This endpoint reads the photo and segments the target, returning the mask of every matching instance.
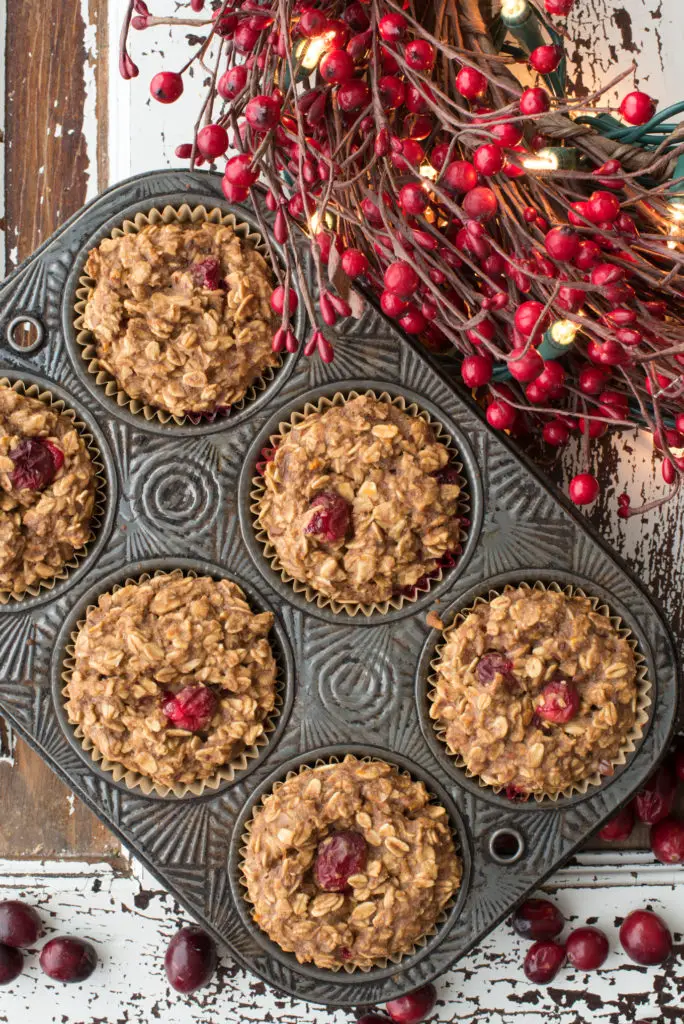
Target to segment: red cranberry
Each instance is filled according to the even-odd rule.
[[[655,824],[651,830],[651,847],[656,858],[663,863],[672,864],[679,864],[684,863],[684,821],[668,817]]]
[[[488,84],[486,77],[479,71],[473,68],[465,67],[459,71],[455,82],[457,91],[465,98],[469,100],[476,100],[485,94]]]
[[[540,941],[533,944],[528,951],[524,963],[524,973],[529,980],[537,984],[546,984],[552,981],[565,961],[566,954],[564,946],[551,941]]]
[[[435,1006],[437,993],[434,985],[428,983],[420,988],[399,998],[387,1002],[385,1007],[392,1021],[398,1024],[419,1024],[429,1016]]]
[[[553,939],[560,934],[564,926],[564,918],[558,907],[548,900],[539,898],[529,898],[514,913],[510,922],[517,934],[526,939],[530,939],[534,941]]]
[[[422,312],[414,307],[409,307],[399,318],[399,324],[405,332],[412,335],[421,333],[427,327],[428,321]]]
[[[515,312],[515,326],[525,337],[529,337],[535,329],[544,331],[548,325],[549,319],[549,314],[544,314],[544,305],[539,302],[530,300],[522,303]]]
[[[190,143],[184,143],[177,146],[174,152],[176,157],[179,159],[188,159],[192,156],[193,145]]]
[[[86,980],[93,972],[97,964],[97,957],[94,947],[89,943],[76,937],[64,936],[52,939],[43,948],[40,954],[40,965],[45,974],[54,980],[66,983],[77,983]]]
[[[489,685],[496,681],[497,674],[505,677],[513,670],[513,662],[500,652],[487,652],[480,658],[476,667],[476,674],[480,682],[484,685]]]
[[[362,3],[358,2],[351,2],[345,9],[342,16],[347,25],[356,32],[366,31],[369,26],[369,19]]]
[[[579,970],[588,971],[598,969],[605,961],[609,952],[609,945],[608,940],[604,933],[596,928],[588,926],[578,928],[571,932],[566,942],[567,957],[573,967]]]
[[[366,82],[360,79],[353,79],[340,85],[337,91],[337,101],[341,110],[345,112],[355,112],[365,108],[369,105],[371,96],[370,89]]]
[[[637,794],[635,801],[636,813],[640,821],[649,825],[653,825],[665,818],[671,813],[676,793],[676,780],[671,767],[667,764],[663,764],[647,782],[641,792]]]
[[[517,347],[512,350],[508,364],[509,371],[514,378],[521,382],[526,383],[535,379],[541,374],[544,368],[544,361],[537,351],[531,346],[526,353],[523,347]]]
[[[542,699],[536,708],[536,714],[544,720],[559,724],[564,724],[572,720],[578,714],[580,703],[580,695],[572,683],[559,677],[548,683],[542,691]]]
[[[64,456],[62,451],[50,442],[39,438],[24,438],[14,449],[9,452],[9,457],[14,463],[14,469],[10,475],[10,480],[13,488],[17,489],[42,490],[50,484],[63,463]]]
[[[492,376],[492,361],[488,356],[475,354],[464,359],[461,368],[461,375],[463,380],[467,387],[472,388],[483,386],[488,383]]]
[[[547,251],[551,257],[562,262],[568,262],[574,259],[579,249],[580,239],[576,232],[569,227],[560,227],[552,229],[546,236],[545,243]]]
[[[499,399],[494,399],[488,406],[486,412],[486,420],[494,429],[503,430],[511,429],[515,422],[517,413],[516,409],[507,402]]]
[[[537,87],[524,90],[520,98],[520,112],[526,116],[532,116],[541,114],[548,111],[550,107],[550,101],[548,93],[543,88]]]
[[[415,271],[409,264],[404,261],[398,260],[389,265],[384,274],[384,282],[385,288],[404,298],[411,296],[417,288],[419,283],[418,277]]]
[[[162,705],[164,713],[175,727],[192,732],[196,732],[206,728],[215,713],[217,705],[217,699],[213,691],[204,686],[199,685],[186,687],[176,694],[170,693],[164,697]]]
[[[599,483],[595,476],[588,473],[577,474],[570,482],[569,489],[569,495],[571,499],[575,504],[580,505],[590,504],[598,498],[599,490]]]
[[[428,71],[433,67],[435,60],[435,47],[425,39],[417,39],[406,44],[404,50],[404,57],[408,66],[415,70],[422,71]]]
[[[550,14],[560,16],[567,16],[571,11],[576,0],[545,0],[545,5],[546,11]]]
[[[205,260],[191,265],[190,271],[195,282],[198,286],[208,290],[218,290],[221,286],[220,280],[221,274],[221,265],[218,259],[214,257],[207,257]]]
[[[513,147],[519,144],[523,135],[523,130],[520,124],[513,122],[502,122],[504,123],[492,125],[491,130],[501,145],[508,148]]]
[[[240,154],[227,160],[224,176],[227,181],[232,185],[245,188],[249,188],[258,178],[259,172],[252,168],[252,157],[248,154]]]
[[[566,424],[557,418],[546,423],[543,428],[542,433],[543,441],[556,447],[561,447],[566,444],[570,436],[570,432]]]
[[[595,191],[586,204],[586,209],[587,215],[592,222],[596,224],[608,223],[609,224],[616,220],[620,213],[620,204],[618,199],[613,193],[604,191]]]
[[[348,830],[335,832],[319,843],[314,864],[315,880],[321,889],[331,892],[342,892],[347,890],[349,877],[362,872],[366,865],[368,849],[366,841],[360,833]]]
[[[249,193],[249,189],[244,187],[232,184],[224,177],[221,182],[222,191],[226,199],[230,203],[240,203],[247,199]],[[276,234],[275,229],[273,234]]]
[[[170,985],[178,992],[188,994],[206,985],[211,979],[216,968],[217,956],[215,944],[211,936],[197,926],[188,926],[179,930],[170,942],[165,955],[165,970]]]
[[[216,10],[212,15],[212,20],[216,22],[215,31],[218,36],[225,38],[230,37],[234,32],[237,26],[237,17],[233,12]]]
[[[351,520],[351,506],[342,496],[335,492],[323,492],[318,493],[311,499],[310,506],[314,510],[304,530],[305,534],[320,536],[326,542],[333,543],[344,538],[349,528]]]
[[[384,15],[378,22],[378,28],[381,38],[387,42],[399,42],[403,37],[408,26],[406,19],[403,15],[397,12]]]
[[[299,23],[299,30],[301,34],[307,38],[319,35],[325,31],[328,26],[328,18],[323,12],[313,9],[307,9],[302,14]]]
[[[396,109],[403,105],[405,97],[405,85],[397,76],[389,75],[385,75],[380,78],[378,82],[378,89],[383,109],[388,111]]]
[[[165,71],[155,74],[150,83],[150,91],[152,96],[161,103],[167,104],[175,102],[183,92],[183,80],[181,74]]]
[[[473,163],[477,171],[484,176],[491,176],[497,173],[502,169],[504,161],[503,152],[500,146],[492,143],[483,145],[477,148],[473,156]]]
[[[285,290],[283,286],[277,286],[274,290],[271,296],[270,303],[273,310],[279,315],[283,313],[285,305]],[[298,306],[298,297],[295,289],[288,288],[288,311],[290,316],[295,312]]]
[[[341,260],[342,268],[349,278],[354,279],[367,273],[369,266],[368,260],[364,253],[357,249],[347,249],[342,255]]]
[[[580,372],[578,380],[580,390],[585,394],[591,395],[595,395],[601,392],[605,386],[606,378],[606,374],[600,368],[591,366],[586,366]]]
[[[349,80],[353,77],[355,69],[354,61],[345,49],[335,49],[324,55],[319,65],[320,74],[324,81],[335,84],[340,84]]]
[[[448,164],[444,172],[442,179],[445,188],[455,191],[462,192],[467,192],[474,188],[477,184],[478,177],[477,172],[473,164],[467,161],[459,160]]]
[[[209,124],[200,129],[197,135],[197,147],[200,153],[208,160],[213,160],[223,155],[228,148],[228,134],[226,130],[223,126],[216,124]]]
[[[624,950],[633,961],[645,966],[650,966],[663,963],[670,955],[672,951],[672,939],[669,931],[663,920],[655,913],[645,910],[637,910],[630,913],[625,919],[620,929],[620,940]]]
[[[619,112],[624,119],[631,125],[640,126],[652,119],[656,111],[656,104],[654,100],[645,93],[638,91],[634,91],[625,96],[619,108]]]
[[[418,216],[424,212],[428,203],[428,197],[425,190],[421,185],[415,184],[406,184],[401,189],[399,193],[399,201],[405,213],[414,216]]]
[[[474,220],[479,221],[484,221],[488,220],[495,215],[498,209],[498,201],[494,192],[487,187],[479,186],[468,191],[465,196],[462,202],[463,209],[468,216]]]
[[[9,984],[21,974],[23,967],[23,957],[18,949],[6,945],[0,944],[0,985]]]
[[[540,74],[546,75],[551,73],[557,69],[560,64],[563,54],[561,47],[553,45],[543,45],[536,48],[530,53],[529,62],[532,68]]]
[[[380,298],[380,303],[382,311],[389,317],[396,318],[406,311],[408,305],[407,301],[395,293],[390,291],[382,291]]]
[[[42,933],[42,922],[37,912],[30,906],[19,901],[10,900],[0,902],[0,943],[13,947],[32,947]]]
[[[598,834],[601,839],[607,841],[623,841],[630,837],[633,830],[635,822],[635,814],[633,802],[630,802],[605,824]]]
[[[256,131],[262,132],[270,130],[276,126],[280,118],[280,104],[276,98],[268,95],[259,95],[250,99],[245,108],[245,117],[250,126]]]
[[[222,99],[227,100],[231,100],[238,96],[246,86],[248,74],[247,70],[244,65],[236,65],[221,76],[217,84],[217,90]]]

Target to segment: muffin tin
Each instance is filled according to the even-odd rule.
[[[218,174],[159,171],[118,184],[77,213],[7,280],[0,290],[1,375],[51,390],[75,410],[97,440],[107,476],[109,506],[84,561],[52,590],[0,607],[0,712],[96,814],[200,922],[229,946],[236,960],[273,985],[299,998],[337,1006],[385,1001],[440,975],[477,943],[637,790],[665,752],[675,721],[678,687],[675,650],[659,609],[590,528],[484,420],[477,408],[446,376],[445,366],[398,332],[370,306],[360,321],[345,320],[337,333],[334,363],[289,354],[265,389],[224,420],[179,425],[149,421],[112,401],[89,375],[78,350],[73,326],[76,291],[88,249],[134,213],[185,203],[227,210]],[[268,742],[233,781],[197,797],[146,796],[100,771],[80,747],[61,709],[62,667],[70,628],[96,594],[129,577],[179,567],[236,580],[254,605],[275,612],[284,704]],[[427,714],[427,678],[440,634],[425,622],[433,607],[446,624],[479,594],[522,580],[571,584],[599,597],[633,630],[653,684],[653,702],[641,742],[615,774],[583,795],[538,803],[513,803],[468,779],[440,745]],[[263,791],[298,765],[347,753],[383,757],[410,772],[444,800],[460,842],[465,871],[458,902],[434,938],[398,965],[362,973],[328,972],[300,964],[289,954],[275,955],[244,909],[237,872],[242,823]],[[405,397],[430,413],[452,437],[468,486],[471,519],[462,555],[441,580],[400,608],[354,618],[308,601],[270,567],[255,536],[249,495],[256,462],[271,433],[313,397],[370,388]],[[12,330],[23,321],[35,324],[36,338],[31,348],[18,348]],[[237,218],[260,228],[248,206],[235,208]],[[300,338],[307,327],[302,314],[295,324]],[[309,275],[311,267],[302,241],[301,257]]]

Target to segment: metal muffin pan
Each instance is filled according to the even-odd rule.
[[[75,291],[87,248],[131,214],[170,203],[227,207],[216,173],[159,171],[118,184],[78,212],[0,287],[1,374],[36,382],[65,398],[91,428],[103,455],[109,486],[108,514],[87,559],[51,592],[0,608],[0,712],[197,920],[230,948],[237,961],[273,985],[297,997],[331,1005],[363,1005],[387,1000],[445,972],[561,864],[642,785],[664,753],[675,724],[679,671],[670,634],[657,607],[586,523],[501,436],[492,432],[473,403],[446,376],[444,367],[370,308],[360,321],[345,321],[337,337],[333,364],[289,355],[268,388],[236,415],[212,424],[176,426],[147,420],[110,402],[85,369],[72,332]],[[285,652],[285,706],[265,748],[233,782],[200,797],[159,799],[117,785],[78,750],[60,708],[59,674],[67,630],[98,590],[148,569],[179,567],[229,576],[242,585],[253,604],[276,612],[275,644]],[[434,607],[448,624],[455,609],[502,582],[539,580],[578,584],[604,599],[633,628],[653,683],[651,716],[640,742],[624,767],[583,796],[555,802],[513,804],[466,779],[439,745],[426,718],[425,695],[429,661],[440,635],[426,624],[427,609]],[[241,823],[264,786],[296,764],[347,751],[383,756],[422,777],[451,810],[468,870],[453,913],[426,946],[390,969],[347,974],[322,971],[273,954],[243,905],[235,875]],[[403,395],[429,411],[451,433],[468,481],[471,525],[461,558],[428,593],[388,614],[352,617],[310,604],[271,570],[253,533],[248,490],[259,452],[276,426],[314,395],[372,387]],[[30,350],[16,348],[8,327],[24,318],[37,324],[39,337]],[[236,217],[255,222],[248,208],[237,207]],[[310,280],[312,271],[303,243],[300,256]]]

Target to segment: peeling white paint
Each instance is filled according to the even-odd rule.
[[[215,981],[191,997],[181,997],[169,989],[163,973],[163,956],[168,939],[188,919],[143,869],[120,875],[107,864],[0,861],[0,898],[22,898],[36,906],[45,922],[46,934],[38,946],[57,933],[79,935],[95,943],[101,962],[92,978],[80,986],[60,986],[42,976],[35,951],[27,955],[25,973],[10,986],[3,987],[0,1005],[0,1024],[119,1024],[144,1024],[161,1019],[167,1024],[350,1024],[357,1017],[350,1011],[325,1009],[291,999],[267,987],[235,964],[228,953],[223,953]],[[551,986],[537,988],[525,980],[521,968],[527,944],[503,924],[474,952],[438,981],[439,1002],[431,1024],[575,1024],[585,1021],[602,1024],[633,1019],[675,1020],[679,1001],[676,983],[662,968],[642,969],[628,961],[617,941],[618,920],[637,905],[649,905],[665,917],[681,947],[684,918],[684,891],[681,870],[656,865],[643,854],[622,854],[621,879],[639,874],[640,891],[617,884],[614,864],[605,867],[605,855],[583,855],[574,866],[558,873],[547,887],[566,916],[569,929],[591,917],[608,934],[612,950],[603,969],[588,976],[566,967]],[[628,999],[633,1017],[623,1015]]]
[[[0,145],[0,219],[3,224],[6,212],[5,201],[5,145]],[[3,69],[6,65],[6,10],[5,3],[0,3],[0,65]],[[5,276],[7,269],[5,263],[5,257],[6,233],[4,229],[0,229],[0,279]],[[0,132],[4,138],[5,128],[5,101],[4,88],[0,82]]]
[[[96,110],[97,100],[96,68],[97,52],[97,37],[96,26],[90,21],[89,0],[80,0],[80,9],[85,28],[84,45],[86,56],[83,71],[85,94],[82,131],[86,147],[86,200],[94,198],[100,190],[97,172],[98,162],[97,158],[98,136],[97,114]],[[110,6],[120,9],[120,5],[115,3]]]

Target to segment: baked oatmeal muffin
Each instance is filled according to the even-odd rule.
[[[490,786],[505,788],[508,796],[522,798],[530,794],[556,795],[599,773],[608,776],[636,721],[637,690],[635,656],[630,644],[615,628],[607,615],[597,612],[589,598],[520,586],[475,606],[462,623],[449,631],[438,662],[431,713],[451,752],[463,759],[468,770]]]
[[[449,465],[450,451],[436,439],[430,423],[371,396],[362,396],[305,417],[282,440],[264,471],[265,492],[260,500],[259,521],[275,549],[280,565],[288,574],[339,603],[382,603],[437,569],[443,556],[458,551],[460,532],[458,471]]]
[[[0,390],[0,591],[21,594],[31,587],[54,577],[89,540],[96,487],[96,474],[85,443],[69,417],[56,411],[44,402],[3,386]]]
[[[255,921],[285,952],[294,952],[300,963],[312,962],[319,967],[336,969],[345,965],[365,968],[412,951],[417,941],[433,932],[441,913],[459,887],[463,867],[455,849],[445,808],[432,802],[425,787],[383,761],[364,762],[348,754],[343,763],[307,768],[273,789],[255,812],[247,839],[242,868]]]
[[[89,255],[84,272],[96,282],[83,313],[83,326],[95,335],[98,360],[128,396],[178,416],[207,413],[230,406],[244,396],[252,382],[278,361],[271,348],[276,323],[269,303],[273,288],[270,270],[261,255],[226,225],[203,222],[148,225],[138,232],[105,239]]]
[[[272,613],[253,613],[238,586],[230,581],[188,577],[179,572],[160,576],[100,596],[97,607],[90,608],[77,634],[73,668],[65,689],[67,715],[104,757],[169,788],[210,778],[250,747],[264,731],[264,722],[275,703],[276,663],[267,637],[273,622]]]

